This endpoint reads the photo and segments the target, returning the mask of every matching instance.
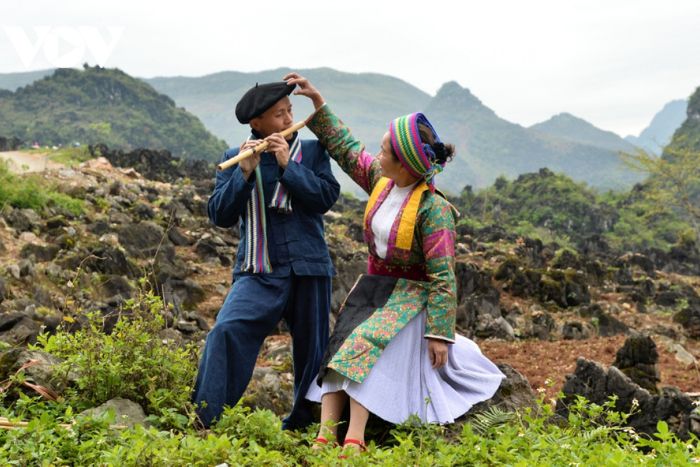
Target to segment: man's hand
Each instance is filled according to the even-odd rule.
[[[448,345],[445,341],[438,339],[428,338],[428,352],[431,363],[433,368],[437,369],[443,367],[447,363],[448,351]]]
[[[245,179],[248,180],[253,172],[256,168],[260,161],[260,153],[255,153],[249,157],[244,159],[239,162],[239,166]],[[243,152],[248,149],[251,149],[263,142],[260,140],[250,140],[245,142],[241,145],[239,150],[239,154]]]
[[[278,133],[274,133],[266,138],[269,144],[266,151],[275,155],[278,164],[281,168],[286,169],[290,158],[289,145],[285,138]]]
[[[283,80],[287,82],[290,85],[297,85],[298,89],[294,91],[294,95],[300,95],[305,96],[311,99],[315,109],[317,110],[322,107],[325,101],[319,91],[305,78],[294,72],[292,72],[284,76]]]

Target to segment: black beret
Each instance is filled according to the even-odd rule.
[[[294,89],[296,85],[289,85],[285,81],[261,84],[257,84],[245,93],[236,106],[235,113],[238,120],[241,124],[247,124],[252,119],[261,115],[282,98],[289,95]]]

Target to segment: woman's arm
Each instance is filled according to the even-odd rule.
[[[330,109],[317,89],[306,79],[295,73],[291,73],[283,78],[290,84],[295,84],[300,87],[293,93],[305,96],[312,100],[316,111],[311,119],[307,124],[308,128],[316,135],[320,142],[327,150],[331,156],[348,175],[366,192],[370,194],[374,186],[381,176],[381,169],[378,161],[366,151],[364,146],[359,140],[355,139],[349,129]]]
[[[454,271],[455,257],[454,249],[455,241],[455,220],[449,203],[439,195],[426,192],[426,196],[430,196],[428,208],[422,213],[419,228],[429,285],[425,337],[454,343],[457,300],[456,280]]]

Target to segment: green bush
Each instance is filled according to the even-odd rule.
[[[192,415],[192,407],[189,401],[197,365],[196,350],[192,343],[183,347],[159,337],[159,333],[164,327],[162,312],[164,307],[161,298],[150,292],[143,292],[136,298],[126,301],[111,333],[103,331],[105,318],[98,313],[87,313],[87,323],[77,332],[60,331],[51,336],[43,335],[38,338],[38,348],[64,359],[59,374],[67,375],[72,370],[78,375],[77,386],[68,390],[66,397],[71,404],[79,408],[93,407],[115,397],[123,397],[141,404],[154,422],[162,426],[186,426]]]
[[[476,465],[480,466],[501,465],[527,466],[534,465],[596,465],[616,466],[639,465],[688,465],[700,461],[697,437],[684,442],[670,432],[665,422],[659,422],[654,436],[646,437],[625,426],[628,415],[614,411],[614,399],[603,405],[592,404],[579,397],[571,406],[568,418],[557,420],[550,405],[541,403],[538,410],[521,413],[509,413],[494,409],[462,425],[444,426],[407,423],[395,428],[380,441],[370,441],[368,452],[350,461],[350,465],[406,465],[431,466]],[[35,409],[29,425],[15,430],[0,430],[0,458],[8,465],[118,465],[129,466],[152,465],[182,466],[197,465],[210,466],[225,462],[231,465],[339,465],[340,448],[330,445],[316,452],[311,449],[315,426],[304,432],[281,431],[279,419],[267,410],[253,411],[240,405],[225,411],[217,425],[206,431],[197,431],[189,425],[186,429],[165,431],[139,426],[122,430],[109,428],[114,419],[109,415],[77,419],[69,429],[59,425],[71,421],[70,410],[51,409],[47,406],[58,404],[25,400],[24,404],[40,405],[43,412]],[[0,409],[2,415],[14,418],[12,409]]]

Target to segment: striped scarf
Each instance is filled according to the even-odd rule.
[[[246,272],[255,273],[272,273],[268,250],[268,242],[266,230],[266,218],[262,177],[259,164],[255,170],[255,180],[251,195],[246,207],[246,246],[244,263],[241,269]],[[292,212],[291,198],[285,187],[277,180],[269,207],[283,213],[287,214]],[[300,163],[302,159],[301,141],[297,133],[290,145],[290,161]]]

